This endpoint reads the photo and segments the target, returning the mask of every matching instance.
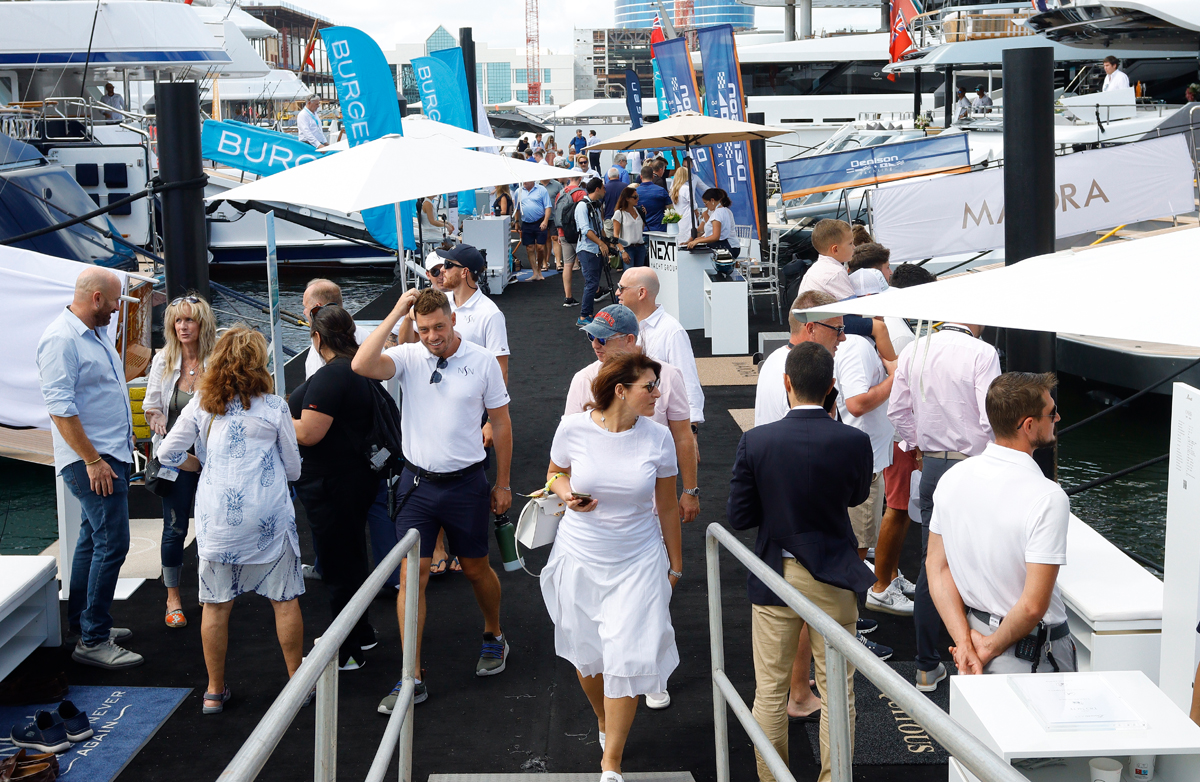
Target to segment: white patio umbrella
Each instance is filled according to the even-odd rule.
[[[709,116],[687,111],[673,115],[668,118],[590,145],[585,149],[592,150],[623,150],[665,147],[684,147],[686,156],[690,154],[690,147],[727,143],[759,140],[786,134],[790,131],[768,126]],[[696,226],[696,210],[690,175],[688,181],[689,196],[692,202],[692,224],[693,236]]]
[[[472,131],[423,117],[412,116],[402,119],[403,137],[421,140],[430,139],[461,148],[492,147],[500,146],[497,140]],[[323,152],[348,151],[350,147],[348,139],[344,138],[319,150]]]

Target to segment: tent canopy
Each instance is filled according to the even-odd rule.
[[[1200,347],[1200,319],[1194,316],[1200,269],[1200,229],[1188,227],[1141,239],[1061,252],[1029,259],[1010,266],[905,289],[893,289],[874,296],[842,301],[826,307],[792,311],[803,321],[820,320],[837,315],[891,316],[1121,339]]]
[[[685,110],[668,118],[590,145],[587,150],[624,150],[665,147],[683,147],[758,140],[791,133],[793,131],[755,124],[704,115]]]
[[[487,136],[417,115],[402,118],[403,133],[406,138],[419,139],[433,139],[456,147],[467,148],[476,147],[493,148],[501,145],[498,141]],[[346,151],[350,149],[349,138],[344,138],[319,150],[323,152]]]
[[[440,141],[389,135],[232,189],[211,197],[207,200],[248,201],[252,200],[302,205],[329,211],[348,213],[440,194],[521,182],[569,178],[573,173],[569,170],[456,147]]]

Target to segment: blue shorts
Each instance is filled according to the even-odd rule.
[[[547,239],[547,229],[541,228],[541,220],[527,222],[522,222],[521,229],[522,244],[527,246],[530,245],[542,245],[546,243]]]
[[[462,558],[474,558],[487,557],[489,553],[490,488],[485,471],[481,467],[462,477],[443,481],[421,480],[406,500],[395,520],[397,541],[410,529],[417,529],[420,535],[420,557],[427,558],[432,557],[439,529],[445,529],[447,549],[455,556]],[[398,497],[403,497],[413,485],[417,475],[406,467],[399,480],[396,489]]]

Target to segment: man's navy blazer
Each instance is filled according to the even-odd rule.
[[[847,510],[868,500],[873,472],[873,451],[868,434],[832,419],[820,409],[792,409],[782,420],[753,428],[742,435],[736,455],[727,508],[728,522],[736,530],[759,527],[754,553],[782,576],[784,549],[791,553],[818,581],[859,593],[875,583],[875,575],[858,559],[857,544]],[[781,606],[785,604],[752,573],[748,579],[749,600],[752,604]]]

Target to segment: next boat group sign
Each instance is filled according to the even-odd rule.
[[[1176,135],[1058,157],[1055,170],[1056,236],[1060,238],[1109,229],[1131,222],[1194,212],[1193,166],[1184,136]],[[873,232],[878,242],[890,248],[892,261],[901,262],[1005,247],[1003,170],[993,169],[876,189],[871,194]]]

